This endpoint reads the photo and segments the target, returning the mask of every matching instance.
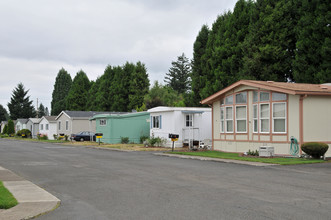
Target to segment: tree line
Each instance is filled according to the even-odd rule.
[[[94,81],[90,81],[84,71],[79,71],[73,79],[63,67],[57,74],[52,95],[51,110],[51,115],[57,115],[63,110],[100,111],[118,111],[127,112],[133,109],[140,111],[159,106],[201,106],[200,101],[205,98],[241,79],[250,79],[255,80],[306,83],[322,83],[331,82],[331,41],[330,37],[331,11],[331,5],[328,1],[316,0],[239,0],[232,11],[226,12],[218,16],[210,29],[206,24],[202,26],[193,45],[193,57],[190,61],[183,52],[172,64],[164,78],[164,85],[156,81],[150,88],[147,70],[142,62],[132,63],[127,62],[122,66],[107,66],[103,74]],[[29,113],[29,117],[34,117],[36,112],[27,96],[24,86],[19,84],[13,92],[11,101],[8,105],[11,118],[26,117],[25,113]],[[0,117],[8,118],[6,111],[0,104]],[[17,106],[23,106],[21,111]],[[45,107],[39,105],[39,110]],[[21,105],[17,103],[26,103]]]
[[[260,0],[254,1],[238,0],[232,12],[226,12],[219,16],[210,29],[207,25],[203,25],[195,40],[192,64],[191,86],[194,103],[198,105],[199,101],[207,97],[241,79],[266,80],[285,82],[290,81],[300,83],[322,83],[331,82],[331,5],[329,1],[315,0]]]

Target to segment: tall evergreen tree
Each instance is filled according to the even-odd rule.
[[[298,24],[295,29],[297,38],[298,38],[296,42],[295,58],[293,62],[294,66],[294,82],[311,83],[322,83],[331,82],[331,5],[330,1],[314,0],[311,1],[305,0],[303,1],[297,1],[303,4],[296,7],[300,14]]]
[[[45,116],[50,116],[48,107],[46,107],[45,110]]]
[[[89,90],[91,85],[86,73],[81,70],[76,74],[76,75],[73,81],[72,85],[66,98],[66,109],[68,110],[81,111],[85,111],[87,107],[86,106],[87,101],[88,93]]]
[[[9,117],[8,114],[7,110],[0,104],[0,122],[3,121],[7,121]]]
[[[114,68],[113,67],[114,75],[114,76],[111,82],[110,89],[111,108],[112,111],[120,111],[124,112],[128,111],[129,95],[129,90],[128,92],[129,85],[129,81],[131,77],[131,73],[132,73],[134,69],[134,65],[130,63],[126,63],[123,67],[123,68],[119,66]]]
[[[38,109],[38,115],[37,113],[38,118],[41,118],[46,115],[46,110],[43,104],[41,102]]]
[[[173,89],[179,93],[183,93],[187,92],[190,88],[190,86],[191,65],[188,58],[186,57],[184,53],[182,55],[177,57],[177,61],[173,61],[172,63],[172,67],[169,69],[169,73],[166,73],[166,76],[164,82]]]
[[[10,101],[7,105],[10,113],[10,117],[12,120],[16,120],[18,118],[32,118],[36,116],[36,112],[32,104],[32,99],[30,102],[30,96],[27,96],[29,90],[25,90],[23,83],[19,83],[15,89],[13,91],[12,96]]]
[[[136,110],[142,106],[144,102],[144,96],[148,93],[149,89],[149,85],[150,85],[148,77],[147,70],[144,64],[140,62],[137,62],[134,69],[133,73],[131,74],[131,78],[129,86],[129,99],[128,110],[136,109]]]
[[[206,83],[205,81],[206,77],[203,77],[209,73],[204,72],[203,69],[202,58],[206,52],[206,50],[208,39],[209,33],[209,29],[207,25],[203,25],[194,43],[193,53],[192,68],[192,72],[191,77],[192,81],[191,83],[193,95],[193,101],[192,105],[199,106],[202,99],[200,92],[203,87],[204,87]]]
[[[68,94],[72,84],[72,80],[70,75],[66,70],[62,68],[57,75],[54,86],[54,89],[52,94],[51,111],[51,115],[57,115],[62,112],[60,111],[66,110],[66,97]]]

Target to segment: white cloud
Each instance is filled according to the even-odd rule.
[[[63,66],[73,76],[81,69],[85,71],[91,80],[95,80],[104,70],[107,65],[123,65],[126,61],[133,62],[142,61],[148,69],[151,83],[155,80],[163,81],[164,75],[168,70],[173,60],[183,52],[191,59],[194,40],[203,24],[211,25],[218,15],[229,9],[233,9],[236,0],[217,0],[205,1],[173,0],[163,1],[141,0],[111,0],[79,0],[53,0],[48,1],[36,0],[12,1],[0,1],[0,19],[6,22],[0,22],[0,72],[1,76],[0,89],[0,104],[6,106],[12,91],[19,82],[23,83],[34,101],[38,98],[50,108],[51,96],[56,75]]]

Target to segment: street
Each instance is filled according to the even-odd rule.
[[[37,218],[38,220],[81,219],[189,219],[330,219],[331,201],[331,163],[306,165],[258,167],[245,165],[207,161],[203,161],[156,156],[151,152],[124,152],[108,150],[101,150],[84,147],[75,147],[56,144],[16,141],[4,139],[0,139],[0,165],[10,170],[41,187],[61,200],[61,205],[53,211]]]

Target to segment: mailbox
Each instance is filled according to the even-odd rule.
[[[102,138],[103,134],[104,133],[96,133],[95,136],[96,134],[96,138]]]
[[[178,139],[179,137],[179,135],[177,134],[169,134],[169,138],[174,139]]]

